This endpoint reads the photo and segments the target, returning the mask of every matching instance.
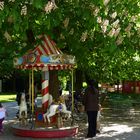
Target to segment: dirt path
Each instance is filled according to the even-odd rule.
[[[102,127],[101,134],[99,134],[94,138],[92,139],[101,140],[140,140],[140,124],[139,120],[140,114],[135,112],[132,113],[134,114],[125,114],[126,112],[126,110],[117,111],[117,110],[105,108],[102,113],[101,124],[101,129]],[[29,138],[14,136],[12,132],[11,125],[12,123],[16,121],[16,119],[15,115],[17,111],[18,108],[16,102],[11,102],[13,103],[5,103],[3,104],[6,108],[8,112],[9,116],[5,119],[4,124],[4,133],[2,134],[0,134],[0,140],[33,140],[33,138]],[[80,121],[76,123],[80,124],[79,125],[79,132],[77,136],[72,138],[64,138],[60,140],[63,140],[82,139],[80,140],[85,139],[87,128],[86,122],[84,121]],[[37,138],[36,138],[34,139],[37,140],[41,140]],[[40,139],[42,140],[46,140],[47,139]],[[125,115],[122,114],[123,111]],[[50,139],[53,140],[57,140],[55,139]]]

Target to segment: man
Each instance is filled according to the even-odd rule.
[[[83,103],[85,107],[85,110],[87,114],[88,118],[88,129],[87,138],[91,138],[96,136],[97,119],[97,114],[99,110],[99,94],[97,88],[95,88],[96,85],[95,80],[93,80],[87,79],[87,87],[85,91]]]

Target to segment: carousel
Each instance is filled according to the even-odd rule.
[[[22,93],[20,106],[19,107],[19,120],[15,122],[12,126],[12,128],[14,135],[22,136],[22,137],[45,138],[60,138],[74,136],[78,133],[78,127],[71,123],[72,121],[72,113],[74,108],[73,105],[74,100],[73,91],[73,70],[75,66],[75,57],[70,55],[64,54],[62,52],[59,48],[57,48],[55,43],[54,42],[48,35],[45,34],[41,36],[41,43],[37,45],[36,46],[33,50],[29,50],[26,54],[21,57],[17,58],[14,59],[14,64],[15,68],[25,70],[29,70],[29,105],[28,107],[25,99],[25,93]],[[67,108],[65,104],[65,99],[61,95],[56,103],[54,100],[54,98],[49,92],[50,88],[49,87],[49,83],[50,79],[49,72],[52,70],[70,70],[72,74],[72,109],[71,111],[67,110]],[[35,95],[34,80],[35,82],[34,75],[34,71],[41,71],[42,74],[41,87],[42,102],[40,107],[35,108]],[[28,114],[28,108],[29,108],[30,112]],[[55,84],[53,87],[55,88]],[[68,119],[63,119],[66,118]]]

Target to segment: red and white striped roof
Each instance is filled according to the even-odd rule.
[[[54,54],[59,55],[63,55],[62,51],[58,48],[57,48],[55,43],[50,37],[46,35],[42,35],[41,38],[41,44],[36,45],[36,47],[32,50],[28,51],[22,58],[23,58],[23,62],[22,64],[18,64],[17,63],[16,68],[23,69],[33,69],[45,71],[46,70],[58,70],[73,69],[75,65],[73,64],[60,64],[62,63],[56,64],[52,63],[52,64],[50,63],[48,64],[40,62],[40,57],[43,55],[47,56],[56,55]],[[33,63],[28,61],[29,57],[32,54],[36,54],[31,56],[33,56],[33,59],[30,60],[33,60]]]
[[[41,39],[42,40],[41,44],[37,45],[35,49],[32,51],[34,52],[38,55],[46,55],[59,54],[63,54],[61,50],[58,48],[56,46],[55,42],[52,40],[51,39],[49,36],[45,35],[43,35]]]

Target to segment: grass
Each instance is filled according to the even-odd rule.
[[[11,102],[16,101],[16,94],[14,93],[0,93],[0,102],[3,102],[1,103],[6,102]]]
[[[16,93],[12,93],[8,92],[9,93],[0,93],[0,102],[4,103],[5,102],[12,102],[16,101]],[[38,97],[42,97],[41,93],[38,93],[37,97],[38,95]]]
[[[109,93],[108,96],[109,98],[109,102],[111,106],[115,106],[122,107],[122,106],[133,107],[136,103],[136,105],[140,106],[140,94],[132,94],[134,93],[130,94],[126,94],[114,93]]]

